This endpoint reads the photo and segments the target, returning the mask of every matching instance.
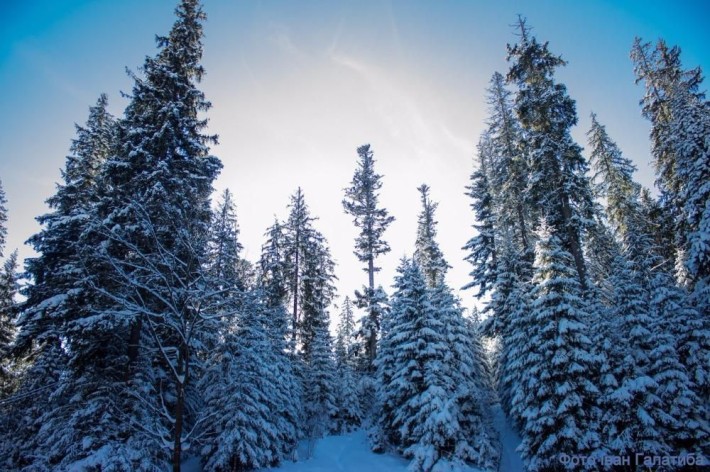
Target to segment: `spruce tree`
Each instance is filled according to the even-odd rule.
[[[429,194],[429,185],[423,184],[417,189],[420,193],[420,200],[422,205],[422,209],[418,217],[418,221],[417,234],[415,244],[414,259],[420,267],[428,286],[433,287],[444,283],[444,278],[447,271],[450,267],[446,261],[435,239],[437,232],[436,227],[438,223],[435,217],[435,213],[438,203],[431,201]]]
[[[4,251],[6,242],[7,234],[7,230],[8,212],[6,207],[7,201],[5,191],[0,179],[0,258],[4,257]]]
[[[599,370],[599,359],[595,356],[588,333],[586,308],[573,258],[544,221],[539,230],[536,254],[531,307],[524,331],[529,338],[521,362],[519,388],[513,396],[513,411],[518,412],[523,422],[521,452],[529,470],[541,470],[558,467],[560,454],[588,456],[596,451],[600,444],[598,425],[598,403],[599,391],[594,377]]]
[[[357,379],[355,374],[356,362],[353,341],[355,333],[355,324],[353,316],[353,308],[351,300],[346,296],[343,305],[338,326],[335,347],[335,353],[337,384],[337,397],[338,411],[335,418],[335,429],[339,432],[347,432],[359,426],[363,416],[357,388]]]
[[[113,373],[112,382],[124,381],[116,386],[121,398],[111,400],[129,413],[121,425],[127,430],[114,439],[131,451],[152,447],[158,452],[141,457],[142,467],[163,467],[167,461],[178,471],[184,447],[188,447],[189,432],[195,419],[188,401],[201,342],[199,335],[205,324],[204,310],[209,309],[204,290],[204,265],[211,213],[209,200],[213,182],[221,167],[220,161],[209,153],[209,145],[216,142],[216,137],[202,134],[208,122],[199,116],[211,106],[197,86],[205,72],[202,66],[202,23],[206,17],[198,0],[183,0],[176,9],[177,18],[168,35],[157,37],[159,50],[155,57],[147,57],[139,75],[131,74],[134,84],[129,103],[119,127],[119,148],[104,164],[102,197],[92,215],[92,226],[86,246],[99,248],[99,255],[88,269],[94,273],[92,285],[99,301],[93,323],[83,327],[83,338],[90,343],[104,342],[109,332],[113,339],[110,351],[99,358],[115,372],[121,372],[121,380]],[[96,363],[96,358],[85,358],[84,363]]]
[[[710,115],[704,93],[698,91],[703,81],[701,68],[682,70],[679,47],[670,47],[661,39],[653,50],[649,44],[636,37],[631,53],[638,82],[645,82],[646,93],[642,102],[644,116],[651,121],[652,152],[657,175],[657,184],[661,192],[661,203],[668,208],[673,217],[676,249],[683,269],[688,271],[691,288],[699,283],[699,293],[705,293],[710,275],[710,245],[708,238],[710,223],[710,210],[707,204],[710,198],[707,182],[710,178],[710,149],[705,138],[710,132]]]
[[[39,255],[26,261],[27,272],[34,282],[25,289],[26,300],[18,320],[19,330],[16,345],[17,355],[32,358],[34,365],[23,374],[17,394],[21,396],[32,389],[43,389],[44,396],[17,418],[23,423],[14,426],[33,436],[32,440],[26,439],[16,443],[20,449],[29,443],[33,449],[31,462],[38,467],[56,467],[61,460],[65,465],[89,455],[98,447],[94,441],[87,441],[81,450],[74,447],[79,438],[109,436],[117,431],[117,411],[106,402],[90,403],[102,390],[100,376],[107,376],[108,367],[102,364],[103,354],[110,349],[110,335],[95,343],[84,335],[87,325],[95,321],[91,305],[95,298],[90,287],[90,274],[86,269],[91,257],[84,239],[92,213],[98,200],[102,165],[115,148],[116,127],[114,118],[107,111],[107,97],[101,94],[95,106],[89,108],[89,117],[85,126],[76,126],[77,135],[72,144],[57,192],[47,202],[52,212],[36,218],[42,226],[42,230],[27,241]],[[16,451],[17,466],[29,458],[21,451]],[[93,418],[87,422],[84,414]]]
[[[515,102],[515,111],[525,134],[525,148],[529,169],[529,196],[531,208],[535,208],[537,222],[544,215],[562,243],[564,249],[572,255],[580,284],[584,290],[587,286],[585,261],[583,255],[583,236],[592,216],[585,211],[592,207],[592,193],[586,176],[587,164],[581,153],[581,148],[572,139],[570,131],[577,121],[574,101],[569,97],[565,85],[555,82],[554,73],[557,68],[566,64],[564,60],[550,52],[547,43],[539,44],[521,17],[518,26],[519,43],[508,47],[508,60],[512,63],[506,80],[519,86]]]
[[[238,313],[227,322],[223,340],[213,354],[207,373],[201,381],[201,387],[205,395],[206,421],[203,427],[204,445],[202,451],[206,470],[236,470],[260,468],[279,464],[294,449],[296,433],[291,402],[281,386],[289,383],[290,367],[285,361],[285,353],[277,349],[269,335],[270,315],[268,306],[263,303],[261,292],[249,292],[240,303]]]
[[[217,279],[235,283],[240,290],[244,290],[246,286],[243,267],[246,262],[241,257],[242,245],[239,241],[239,228],[237,220],[235,203],[231,192],[227,188],[222,194],[221,199],[212,216],[208,249],[208,275]]]
[[[360,233],[355,241],[355,254],[359,261],[367,265],[362,269],[368,273],[368,284],[364,287],[362,292],[357,293],[357,303],[367,310],[367,316],[363,319],[359,334],[365,339],[365,353],[370,365],[367,369],[372,370],[372,363],[376,355],[378,334],[383,310],[375,286],[375,273],[381,269],[375,265],[376,258],[391,251],[389,245],[383,238],[384,233],[389,225],[394,221],[394,217],[388,215],[387,210],[378,206],[379,192],[382,186],[381,175],[377,174],[374,169],[375,160],[370,145],[366,144],[357,148],[359,160],[357,168],[352,179],[351,186],[345,189],[345,198],[342,203],[346,212],[352,216],[355,226],[360,228]]]
[[[5,261],[0,272],[0,400],[5,399],[15,386],[15,382],[11,356],[11,349],[15,334],[15,323],[19,309],[19,304],[16,299],[19,290],[18,275],[17,251],[13,251]]]
[[[511,229],[514,242],[527,266],[531,266],[534,259],[532,225],[530,220],[534,213],[531,209],[528,193],[529,167],[524,150],[524,132],[515,114],[512,92],[506,89],[504,76],[495,72],[487,90],[488,117],[487,121],[488,127],[486,132],[490,138],[490,171],[491,185],[497,201],[496,207],[500,225]],[[527,267],[527,278],[531,277],[531,268]]]
[[[496,232],[498,224],[494,198],[489,177],[491,175],[490,164],[491,143],[490,136],[486,134],[479,140],[477,157],[478,161],[478,168],[471,174],[467,194],[472,200],[470,205],[473,210],[476,223],[472,226],[478,233],[469,240],[462,249],[468,253],[465,258],[473,267],[470,275],[472,280],[462,288],[465,289],[479,287],[475,297],[483,297],[494,285],[497,274]]]

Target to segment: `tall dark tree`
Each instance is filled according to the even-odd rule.
[[[490,170],[493,193],[497,195],[497,208],[501,226],[510,228],[513,241],[518,248],[522,258],[528,265],[532,265],[534,256],[533,245],[532,223],[530,220],[534,214],[529,205],[528,188],[529,171],[524,148],[524,133],[515,114],[512,92],[505,87],[505,80],[502,74],[495,72],[486,93],[489,113],[487,122],[488,128],[487,132],[490,137]],[[531,277],[531,267],[527,267],[527,278]]]
[[[592,208],[592,196],[590,186],[586,176],[587,164],[581,153],[581,148],[573,140],[570,133],[571,129],[577,122],[575,103],[568,95],[565,85],[555,82],[554,73],[557,68],[566,64],[564,60],[550,52],[547,43],[539,44],[521,17],[518,26],[519,43],[508,47],[508,59],[512,64],[506,79],[519,87],[515,102],[515,111],[525,133],[525,151],[528,157],[529,173],[529,195],[531,207],[538,212],[537,221],[544,215],[565,249],[573,256],[579,281],[584,289],[587,284],[585,263],[583,253],[583,237],[592,215],[586,212]]]
[[[371,365],[376,355],[377,341],[383,308],[379,302],[375,286],[375,273],[381,269],[374,264],[378,256],[388,253],[390,249],[389,245],[383,238],[384,233],[388,226],[394,221],[394,217],[388,215],[387,210],[379,207],[379,192],[382,186],[381,176],[375,172],[373,152],[369,144],[361,146],[357,150],[359,161],[350,187],[345,189],[345,197],[343,204],[345,211],[353,217],[355,226],[360,228],[360,233],[355,241],[355,254],[359,261],[367,265],[362,269],[368,273],[368,284],[358,296],[358,304],[367,310],[367,317],[363,319],[363,325],[360,333],[365,339],[366,356]]]
[[[183,449],[188,443],[192,418],[187,399],[193,380],[193,366],[199,359],[200,331],[204,326],[209,297],[204,291],[204,265],[211,216],[210,199],[212,184],[222,166],[218,158],[209,155],[209,145],[216,142],[216,137],[203,134],[208,121],[199,115],[209,110],[210,104],[197,86],[205,73],[201,63],[204,14],[198,0],[183,0],[176,9],[176,20],[168,35],[157,37],[159,50],[155,57],[146,58],[141,75],[131,74],[135,84],[119,130],[120,146],[104,165],[102,197],[92,218],[91,247],[99,247],[99,255],[89,269],[93,272],[92,286],[100,297],[93,323],[83,326],[82,339],[90,345],[111,347],[96,355],[86,347],[79,348],[84,364],[106,363],[113,372],[122,371],[125,384],[122,410],[141,411],[140,416],[130,415],[128,431],[116,440],[125,441],[129,451],[153,445],[159,452],[143,458],[144,463],[153,461],[151,467],[163,467],[163,460],[170,462],[174,470],[179,470]]]
[[[662,205],[667,207],[673,217],[675,242],[682,271],[688,271],[688,283],[693,287],[698,283],[702,299],[707,298],[708,284],[710,277],[710,245],[706,236],[710,231],[710,189],[706,183],[710,178],[710,150],[706,137],[710,132],[710,108],[703,92],[699,90],[703,80],[701,68],[683,70],[680,58],[681,50],[677,47],[670,47],[661,39],[653,50],[650,45],[636,38],[631,53],[638,82],[643,81],[647,91],[642,101],[644,115],[652,124],[651,134],[652,150]]]
[[[473,199],[470,205],[473,210],[476,223],[473,226],[477,234],[469,240],[463,248],[467,253],[465,259],[474,267],[470,274],[472,280],[462,288],[464,289],[478,287],[476,297],[482,297],[491,289],[495,282],[497,274],[497,265],[496,232],[498,228],[497,213],[495,206],[494,197],[489,179],[491,174],[490,165],[490,156],[491,145],[490,136],[486,133],[479,142],[477,155],[478,167],[471,175],[466,195]]]
[[[312,223],[315,219],[311,215],[300,186],[291,198],[289,217],[284,225],[284,254],[286,277],[289,282],[289,293],[292,310],[292,327],[294,339],[299,345],[299,349],[307,357],[310,350],[309,344],[315,336],[316,329],[321,326],[328,327],[327,310],[334,297],[334,265],[323,235],[313,227]]]
[[[15,355],[31,359],[34,365],[25,371],[16,394],[20,397],[40,387],[45,393],[35,406],[13,405],[24,413],[14,418],[21,422],[14,427],[33,437],[16,441],[15,467],[30,462],[39,467],[55,467],[59,461],[71,462],[91,453],[93,443],[77,454],[70,453],[72,443],[79,437],[90,435],[89,431],[105,429],[101,423],[93,421],[82,424],[80,412],[91,410],[79,401],[87,392],[100,390],[95,373],[105,367],[84,350],[92,341],[82,335],[86,325],[94,321],[90,305],[94,297],[90,289],[86,267],[89,259],[83,239],[99,196],[100,173],[105,161],[115,148],[116,125],[113,117],[107,112],[107,96],[101,95],[95,106],[91,107],[86,126],[76,126],[77,135],[72,143],[57,193],[46,201],[52,211],[37,218],[43,229],[28,240],[39,256],[26,260],[26,268],[33,281],[25,290],[26,300],[18,320],[19,329]],[[24,444],[30,444],[34,450],[30,455],[23,452]],[[105,404],[96,408],[95,412],[104,412],[110,408]],[[63,437],[56,437],[59,430]]]

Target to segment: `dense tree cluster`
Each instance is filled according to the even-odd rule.
[[[591,457],[707,453],[710,382],[710,217],[709,106],[701,90],[701,70],[682,70],[678,48],[635,41],[631,55],[638,80],[646,85],[641,114],[651,121],[651,151],[658,178],[659,199],[633,180],[635,168],[593,113],[586,157],[570,132],[577,123],[576,106],[555,74],[565,63],[520,20],[517,26],[518,43],[508,46],[509,72],[493,74],[487,93],[489,113],[466,194],[470,198],[475,232],[463,248],[472,267],[467,288],[475,288],[484,316],[470,316],[445,279],[450,266],[437,242],[436,203],[427,184],[419,186],[421,208],[410,258],[401,259],[390,297],[376,280],[378,258],[391,252],[384,234],[394,219],[378,200],[383,184],[370,144],[357,148],[357,166],[341,203],[358,231],[353,252],[367,274],[367,283],[336,307],[335,261],[299,186],[290,198],[287,216],[267,229],[258,261],[249,262],[242,254],[236,202],[229,189],[212,205],[213,185],[223,164],[209,150],[218,139],[205,133],[210,104],[198,87],[204,72],[201,64],[204,15],[199,0],[181,0],[169,35],[157,37],[159,49],[132,78],[135,83],[121,118],[109,114],[107,95],[101,95],[76,133],[48,213],[37,218],[42,229],[28,240],[38,255],[25,261],[27,281],[20,290],[17,253],[5,253],[8,204],[0,183],[0,468],[4,470],[179,470],[186,457],[198,457],[205,471],[250,470],[275,466],[305,450],[308,456],[319,437],[368,427],[375,452],[394,451],[411,460],[410,470],[427,472],[469,466],[498,471],[501,449],[492,419],[498,404],[523,440],[519,450],[529,470],[558,470],[578,465],[559,461],[560,455]],[[341,316],[331,335],[331,310],[338,308]]]
[[[558,455],[593,457],[703,453],[708,439],[708,393],[706,371],[708,363],[707,274],[702,270],[707,237],[707,182],[708,156],[706,147],[708,106],[699,90],[700,71],[682,71],[678,51],[660,42],[655,49],[637,39],[631,54],[639,81],[647,84],[642,113],[652,121],[652,148],[662,197],[657,202],[633,178],[634,168],[593,113],[589,133],[589,156],[587,160],[569,133],[577,121],[574,101],[567,95],[565,86],[555,81],[555,70],[566,63],[535,38],[521,18],[517,28],[519,41],[508,48],[510,67],[506,80],[496,72],[488,89],[489,121],[478,146],[477,161],[468,191],[476,219],[475,234],[464,248],[473,267],[468,288],[477,287],[477,297],[488,296],[483,332],[496,339],[495,376],[502,407],[522,436],[521,452],[529,470],[563,469]]]

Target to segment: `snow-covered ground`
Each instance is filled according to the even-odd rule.
[[[325,437],[317,442],[312,452],[312,457],[308,459],[303,458],[307,455],[307,449],[305,445],[300,448],[299,453],[302,459],[297,462],[285,462],[280,467],[266,470],[274,472],[406,472],[409,461],[392,454],[376,454],[370,451],[365,429],[343,435]],[[495,407],[494,412],[494,424],[500,435],[502,450],[502,458],[500,472],[523,472],[523,465],[520,456],[515,450],[520,443],[520,439],[508,423],[500,407]],[[196,472],[200,470],[199,461],[193,460],[183,464],[183,471]],[[468,472],[474,472],[473,468]]]
[[[409,461],[391,454],[376,454],[371,452],[365,430],[363,429],[344,435],[326,437],[316,442],[311,459],[303,459],[298,462],[286,462],[277,468],[267,470],[285,472],[359,472],[363,471],[372,472],[406,472]],[[299,451],[302,456],[305,451]]]
[[[515,450],[520,444],[521,440],[509,424],[500,406],[496,405],[493,409],[493,417],[494,425],[499,434],[501,444],[502,454],[500,468],[500,472],[523,472],[523,463],[520,454]]]

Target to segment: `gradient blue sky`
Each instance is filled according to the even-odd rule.
[[[594,110],[627,156],[637,162],[639,181],[651,187],[654,175],[649,162],[648,127],[637,104],[644,91],[635,84],[628,53],[635,35],[653,41],[660,37],[682,48],[684,66],[709,68],[710,1],[356,1],[245,1],[205,0],[205,78],[201,87],[215,106],[209,113],[210,131],[220,135],[220,144],[212,150],[225,164],[217,188],[230,187],[236,195],[243,241],[248,259],[257,259],[264,229],[277,217],[285,218],[288,197],[300,184],[338,263],[341,294],[349,294],[366,280],[351,252],[355,231],[341,207],[342,189],[349,184],[356,161],[355,147],[370,142],[374,148],[378,171],[385,175],[382,202],[397,219],[386,235],[394,251],[384,259],[380,282],[388,288],[399,257],[412,252],[419,204],[416,186],[427,181],[439,203],[440,243],[451,266],[449,281],[456,288],[466,283],[469,269],[460,248],[472,234],[472,217],[464,191],[472,166],[474,150],[486,116],[484,89],[494,71],[506,72],[506,43],[516,41],[510,26],[518,13],[526,16],[536,35],[570,63],[557,74],[577,103],[580,124],[573,134],[584,147],[590,112]],[[38,0],[3,2],[0,7],[0,176],[7,193],[10,214],[8,251],[18,247],[23,258],[32,252],[22,243],[38,228],[33,217],[46,211],[43,201],[53,193],[77,123],[84,124],[88,109],[102,92],[108,93],[111,111],[119,117],[127,102],[118,92],[130,92],[131,82],[124,72],[126,67],[136,70],[155,49],[154,35],[167,33],[173,21],[174,1],[121,0]],[[467,305],[472,303],[470,294],[462,294]]]

